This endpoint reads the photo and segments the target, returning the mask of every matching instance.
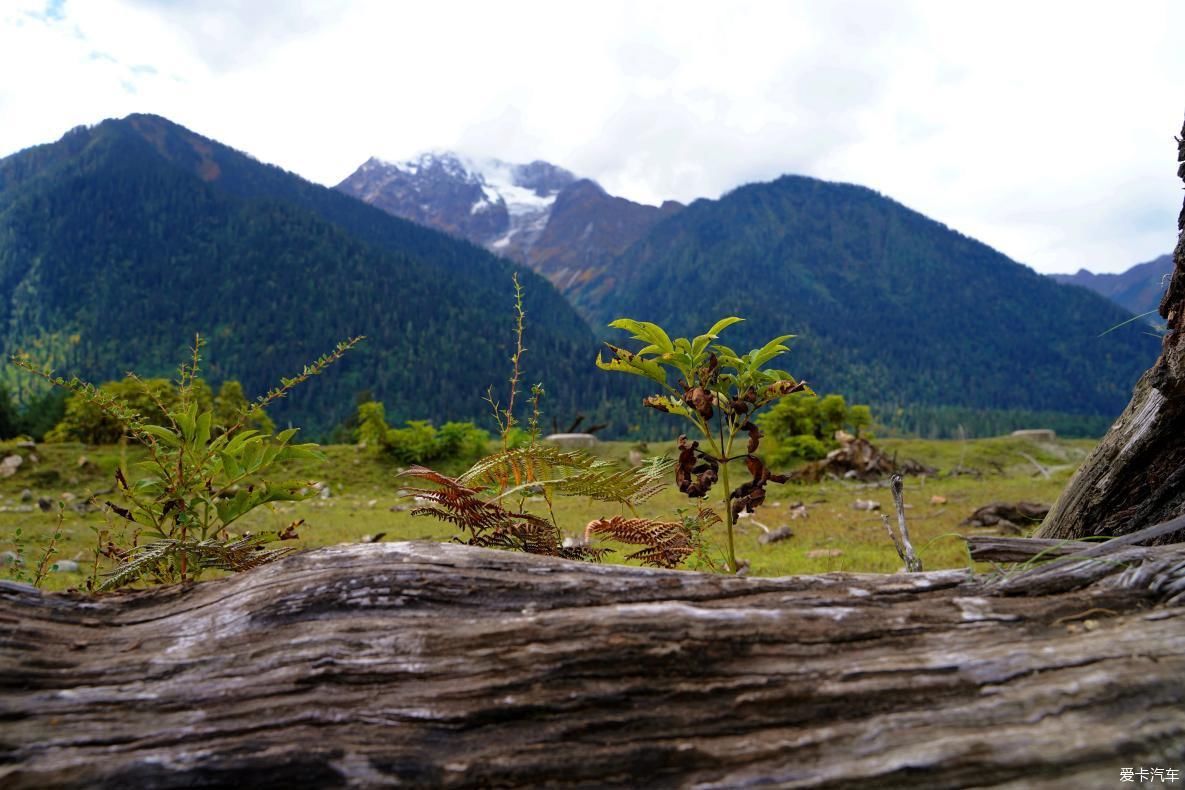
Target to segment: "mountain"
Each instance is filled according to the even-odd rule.
[[[474,245],[394,217],[333,190],[316,185],[153,115],[135,115],[73,130],[56,143],[34,147],[0,160],[0,352],[25,350],[62,371],[101,381],[134,369],[142,375],[171,375],[196,331],[207,336],[210,379],[240,378],[249,391],[261,393],[350,335],[363,334],[369,339],[331,372],[300,387],[276,409],[276,417],[322,434],[346,416],[357,392],[368,389],[385,402],[393,419],[478,419],[489,412],[482,399],[488,385],[506,382],[513,331],[512,264]],[[590,360],[593,337],[585,323],[545,279],[526,271],[519,276],[526,292],[528,381],[545,380],[550,412],[568,416],[607,392]],[[10,388],[28,395],[31,377],[10,368],[3,373]]]
[[[1095,274],[1081,268],[1076,274],[1055,274],[1050,276],[1060,283],[1078,285],[1089,289],[1111,300],[1133,314],[1142,315],[1158,309],[1174,266],[1172,254],[1166,254],[1148,262],[1136,265],[1119,274]],[[1155,325],[1163,325],[1163,320],[1154,312],[1146,318]]]
[[[496,159],[476,159],[438,151],[399,164],[371,158],[335,188],[396,216],[463,238],[542,273],[564,292],[586,281],[599,278],[609,261],[643,236],[656,222],[681,210],[682,204],[669,200],[660,207],[644,205],[607,194],[598,184],[544,161],[516,165]]]
[[[781,333],[796,333],[786,367],[824,392],[837,391],[875,406],[887,420],[899,409],[932,406],[1062,412],[1113,417],[1127,404],[1132,384],[1156,357],[1159,341],[1133,325],[1100,335],[1130,317],[1126,311],[1086,289],[1064,287],[990,248],[867,188],[787,175],[772,182],[744,186],[716,200],[701,200],[659,223],[611,264],[607,276],[583,284],[569,295],[594,318],[594,328],[620,316],[657,322],[673,334],[700,333],[719,317],[736,314],[748,320],[728,330],[727,344],[742,351]],[[603,336],[620,338],[620,333],[601,328]]]

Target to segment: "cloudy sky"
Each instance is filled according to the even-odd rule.
[[[153,112],[320,183],[336,184],[371,154],[399,160],[432,148],[517,161],[547,159],[600,182],[611,192],[646,202],[716,196],[742,183],[795,173],[868,185],[1041,271],[1118,271],[1171,250],[1182,196],[1175,174],[1175,138],[1185,117],[1185,4],[1179,0],[972,2],[688,2],[389,2],[379,0],[0,0],[0,156],[54,139],[73,126],[133,112]]]

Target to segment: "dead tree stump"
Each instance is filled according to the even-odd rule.
[[[1115,541],[1117,554],[1100,555],[1097,543],[1023,573],[978,577],[961,570],[887,576],[847,574],[765,579],[577,563],[448,544],[406,543],[348,545],[314,551],[238,576],[192,586],[90,599],[43,594],[19,585],[0,583],[0,785],[6,788],[234,786],[634,786],[927,787],[980,786],[1114,787],[1122,767],[1185,766],[1185,611],[1185,546],[1148,548]],[[987,537],[972,550],[1027,559],[1043,549]]]
[[[1179,217],[1179,238],[1174,254],[1175,270],[1158,312],[1168,322],[1161,353],[1155,364],[1138,382],[1129,405],[1072,479],[1049,514],[1038,535],[1045,538],[1074,539],[1097,535],[1120,535],[1185,514],[1185,235],[1185,207]],[[1178,143],[1178,176],[1185,180],[1185,128]],[[1180,535],[1166,536],[1165,540],[1180,539]]]

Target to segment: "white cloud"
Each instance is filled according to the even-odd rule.
[[[1185,104],[1185,52],[1172,35],[1185,27],[1185,6],[1170,0],[1123,5],[1079,2],[909,3],[467,3],[398,4],[372,0],[354,2],[86,0],[47,3],[15,0],[0,10],[0,155],[55,138],[72,126],[132,112],[155,112],[322,183],[336,183],[371,154],[401,160],[426,149],[457,147],[471,154],[512,160],[547,159],[599,180],[610,191],[648,202],[716,196],[740,184],[793,172],[869,185],[1042,271],[1118,270],[1171,249],[1181,194],[1172,155]]]

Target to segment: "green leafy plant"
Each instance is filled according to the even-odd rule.
[[[12,580],[27,583],[37,587],[41,586],[50,572],[57,569],[57,564],[52,562],[52,557],[59,553],[58,543],[63,537],[62,527],[63,517],[60,504],[57,527],[48,540],[41,547],[36,564],[29,570],[26,566],[26,549],[27,541],[20,526],[15,530],[12,543],[14,550],[7,559],[10,566],[8,574]]]
[[[645,398],[644,406],[679,416],[691,423],[710,450],[701,449],[699,440],[688,442],[686,435],[679,436],[675,479],[680,491],[694,499],[705,498],[718,480],[723,485],[722,500],[727,536],[727,570],[737,572],[733,529],[740,512],[751,512],[764,501],[767,482],[785,483],[787,476],[771,473],[756,454],[763,434],[752,419],[759,409],[790,394],[808,390],[804,382],[798,382],[786,371],[764,367],[789,349],[785,344],[793,335],[780,336],[742,355],[717,342],[720,332],[743,319],[731,316],[717,322],[705,333],[694,338],[672,338],[657,324],[622,318],[611,323],[647,345],[635,352],[606,343],[613,356],[604,361],[599,354],[596,363],[600,369],[642,376],[658,384],[664,392]],[[752,479],[735,488],[730,487],[728,463],[743,459]],[[742,434],[747,436],[746,452],[733,455],[734,444]],[[679,375],[674,386],[668,381],[669,370]]]
[[[522,370],[524,325],[523,290],[514,277],[514,305],[517,322],[507,405],[503,409],[491,390],[486,394],[501,435],[502,449],[480,459],[456,478],[417,465],[403,474],[434,486],[405,489],[406,495],[422,502],[411,514],[431,516],[453,524],[468,533],[467,544],[486,547],[497,547],[571,559],[600,561],[610,549],[591,547],[587,541],[595,535],[644,546],[642,550],[629,557],[650,564],[672,568],[700,547],[683,523],[667,523],[637,518],[636,506],[665,488],[663,479],[675,465],[670,459],[656,458],[636,467],[622,468],[582,450],[567,450],[538,440],[543,386],[539,383],[530,388],[530,416],[524,430],[514,412]],[[635,515],[631,520],[622,516],[597,520],[585,530],[583,543],[565,536],[555,516],[554,503],[557,496],[578,496],[621,505]],[[527,501],[539,496],[547,506],[548,518],[527,511]],[[378,425],[374,409],[360,422],[376,433]]]
[[[151,423],[119,397],[76,378],[66,380],[19,357],[13,359],[17,365],[72,393],[89,407],[98,409],[148,450],[148,458],[130,470],[117,469],[114,480],[123,504],[107,501],[107,512],[135,527],[130,548],[107,544],[102,553],[118,564],[96,587],[102,592],[143,580],[165,583],[193,581],[208,569],[240,571],[268,563],[292,551],[288,548],[269,548],[269,542],[296,539],[296,523],[281,531],[234,535],[228,529],[254,509],[272,502],[302,500],[312,494],[310,482],[273,480],[269,477],[279,463],[293,458],[322,458],[316,444],[294,444],[295,427],[270,435],[246,426],[258,418],[263,409],[340,358],[363,338],[346,341],[238,412],[230,425],[217,425],[214,403],[200,397],[199,372],[203,342],[200,336],[195,339],[191,361],[180,367],[176,403],[164,403],[148,385],[142,390],[164,419]]]
[[[365,443],[368,449],[384,454],[401,463],[422,465],[441,461],[471,463],[485,454],[490,437],[488,432],[469,422],[446,422],[438,429],[428,421],[410,420],[401,428],[392,428],[386,423],[385,408],[381,402],[372,401],[359,404],[356,420],[358,424],[356,438]]]

